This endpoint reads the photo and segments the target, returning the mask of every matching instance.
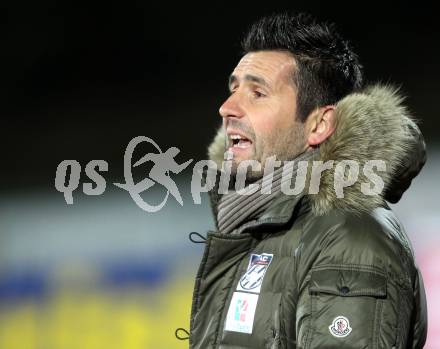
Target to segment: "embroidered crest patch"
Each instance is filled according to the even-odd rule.
[[[238,332],[251,334],[253,326],[254,318],[258,300],[258,295],[254,294],[239,292],[234,292],[228,311],[226,319],[225,330],[228,331]]]
[[[329,327],[330,332],[333,336],[338,337],[345,337],[349,335],[351,333],[352,329],[350,326],[349,321],[346,317],[343,316],[339,316],[334,319],[332,324]]]
[[[246,272],[241,278],[237,286],[237,291],[243,291],[255,293],[260,293],[260,291],[264,276],[273,258],[273,254],[266,254],[264,253],[260,255],[256,254],[252,254],[250,258],[249,264]]]

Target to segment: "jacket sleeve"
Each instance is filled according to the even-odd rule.
[[[399,243],[374,220],[367,221],[354,219],[329,227],[321,241],[308,244],[314,248],[300,256],[298,298],[296,322],[297,348],[403,348],[412,347],[410,329],[414,305],[411,277],[412,270],[416,268],[411,266],[412,258]]]

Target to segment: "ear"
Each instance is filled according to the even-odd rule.
[[[306,128],[308,131],[308,136],[307,141],[309,146],[316,146],[320,144],[326,140],[334,132],[335,128],[335,106],[331,105],[316,109],[313,113],[310,114],[306,121]]]

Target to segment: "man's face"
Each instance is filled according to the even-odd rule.
[[[294,58],[290,53],[279,51],[259,51],[246,54],[240,61],[230,76],[229,87],[231,94],[220,108],[219,112],[222,117],[227,136],[227,148],[233,155],[233,162],[235,169],[241,161],[253,159],[259,161],[263,168],[265,162],[268,157],[275,155],[278,160],[291,160],[307,149],[304,131],[304,126],[296,117],[296,109],[297,91],[291,77],[296,67]]]

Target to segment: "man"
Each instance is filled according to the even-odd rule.
[[[238,178],[241,165],[255,159],[262,165],[249,171],[245,189],[253,185],[267,189],[265,179],[270,178],[271,190],[251,191],[246,194],[232,186],[227,193],[219,194],[219,183],[210,193],[217,231],[208,233],[205,252],[196,278],[190,326],[190,348],[422,348],[426,337],[426,304],[421,275],[415,265],[412,249],[403,228],[386,203],[397,202],[425,163],[425,146],[420,132],[408,114],[397,91],[385,86],[362,87],[362,71],[357,57],[332,26],[319,23],[307,16],[279,14],[261,19],[253,25],[243,42],[244,55],[231,74],[229,81],[230,95],[220,108],[223,125],[209,149],[210,158],[226,171],[224,156],[230,161],[230,172]],[[286,195],[283,186],[283,168],[270,165],[273,156],[299,174],[301,161],[310,162],[305,189],[295,195]],[[370,160],[381,160],[385,167],[368,167]],[[342,192],[337,189],[340,182],[344,183]],[[371,181],[375,174],[382,181]]]

